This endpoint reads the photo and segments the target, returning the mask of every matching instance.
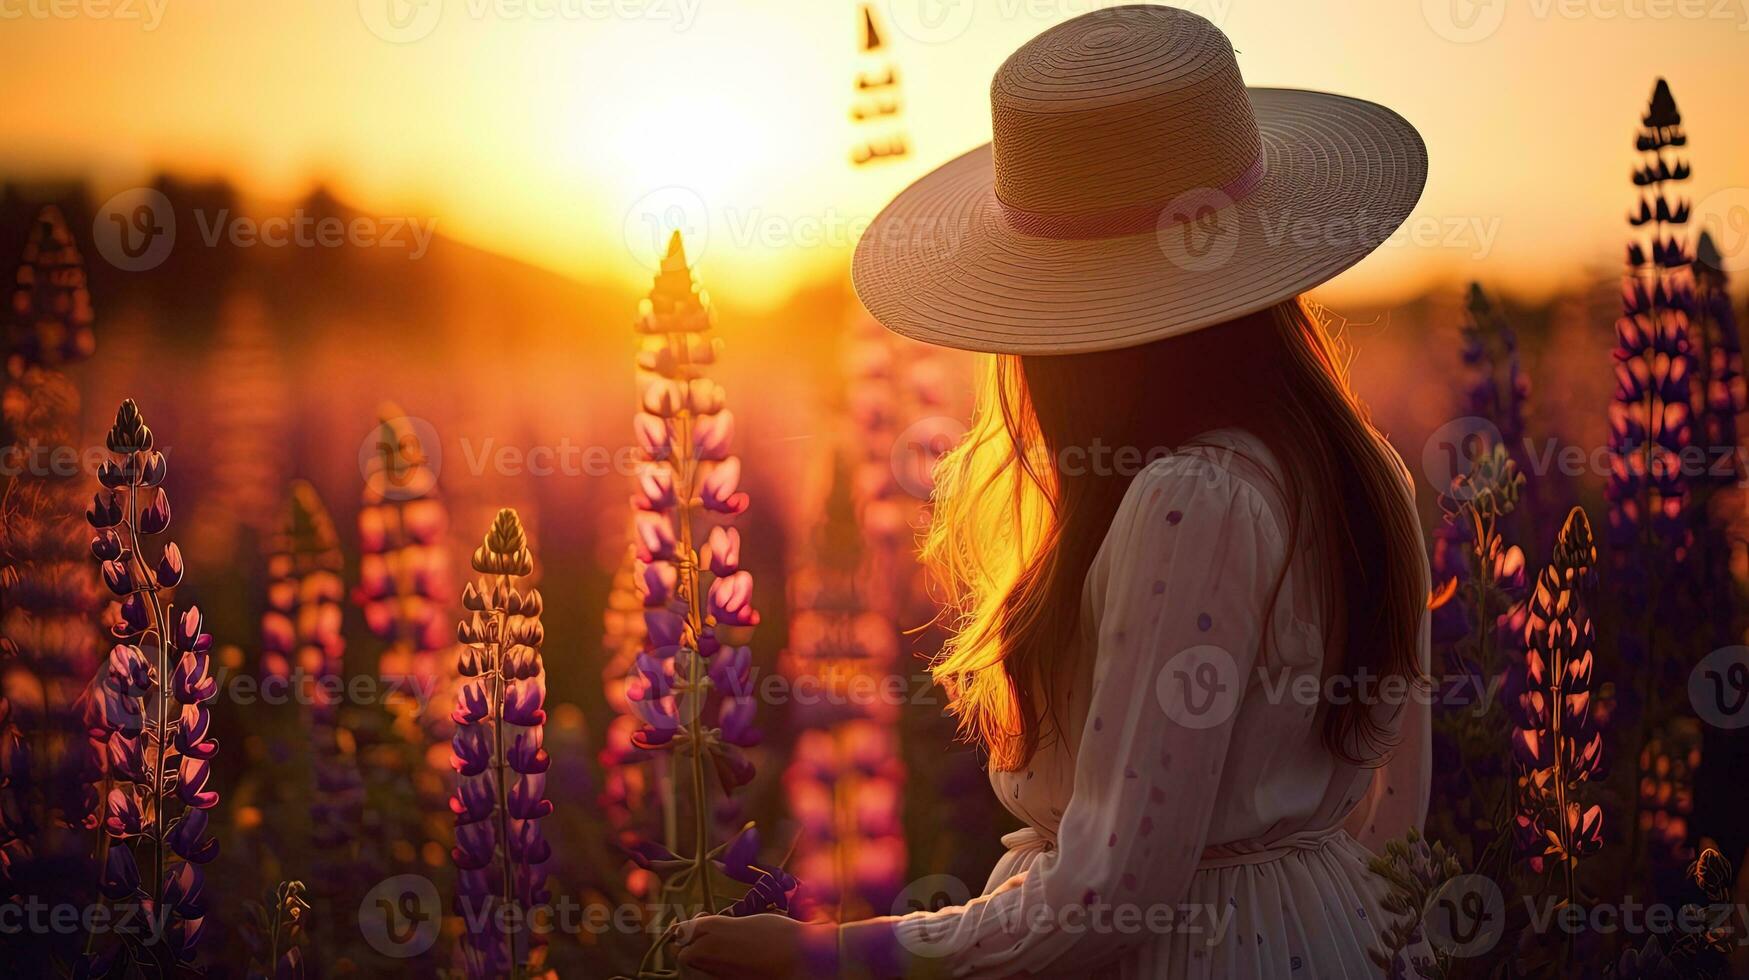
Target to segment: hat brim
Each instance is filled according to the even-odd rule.
[[[856,249],[852,272],[855,292],[876,320],[901,335],[939,345],[982,352],[1061,354],[1123,348],[1193,331],[1273,305],[1329,280],[1380,246],[1407,218],[1426,183],[1426,148],[1414,127],[1390,109],[1367,101],[1306,90],[1248,88],[1262,142],[1265,171],[1253,188],[1233,201],[1218,190],[1188,191],[1164,209],[1154,227],[1134,234],[1086,239],[1037,237],[1012,229],[996,200],[990,144],[972,150],[919,179],[894,199],[867,228]]]

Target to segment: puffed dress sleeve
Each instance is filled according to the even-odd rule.
[[[1134,478],[1106,539],[1102,580],[1092,596],[1099,623],[1091,699],[1077,752],[1074,790],[1060,822],[1055,848],[996,890],[958,907],[843,925],[840,963],[845,975],[1000,977],[1020,975],[1085,975],[1160,928],[1146,917],[1183,901],[1204,848],[1235,718],[1259,655],[1270,602],[1286,556],[1281,524],[1256,488],[1197,453],[1178,453],[1153,462]]]

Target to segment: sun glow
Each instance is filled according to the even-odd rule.
[[[235,181],[249,197],[291,201],[320,179],[351,204],[378,213],[438,218],[438,233],[579,277],[642,285],[665,214],[689,224],[711,283],[734,282],[738,300],[770,305],[813,276],[841,274],[857,234],[890,195],[919,174],[988,138],[987,80],[1008,52],[1041,29],[1087,9],[1085,2],[1019,4],[978,0],[959,34],[917,37],[903,30],[904,0],[876,4],[887,21],[888,50],[902,73],[909,158],[853,169],[849,112],[858,54],[855,4],[812,0],[620,0],[616,3],[441,0],[402,5],[400,24],[437,12],[427,33],[391,41],[372,31],[373,0],[278,5],[179,0],[152,22],[106,17],[21,16],[0,21],[0,63],[8,64],[9,98],[0,163],[9,174],[94,178],[101,193],[139,185],[157,169]],[[1237,42],[1241,67],[1253,84],[1314,87],[1388,100],[1424,132],[1433,162],[1428,188],[1405,236],[1330,285],[1332,297],[1398,298],[1461,266],[1503,285],[1546,291],[1614,258],[1620,215],[1600,207],[1632,160],[1623,137],[1656,75],[1667,74],[1695,131],[1709,133],[1696,198],[1749,181],[1749,131],[1737,125],[1731,94],[1749,80],[1732,25],[1687,17],[1655,21],[1509,17],[1494,36],[1463,45],[1438,35],[1414,3],[1381,11],[1322,4],[1291,7],[1199,3]],[[1615,70],[1576,92],[1569,80],[1599,59]],[[1563,92],[1558,112],[1524,94]],[[1686,52],[1674,65],[1659,53]]]

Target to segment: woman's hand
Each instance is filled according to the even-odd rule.
[[[837,926],[832,923],[804,923],[778,914],[759,914],[742,917],[703,915],[675,925],[673,941],[684,976],[697,976],[723,980],[754,978],[758,980],[813,980],[837,976]]]

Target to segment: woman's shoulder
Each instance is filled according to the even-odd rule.
[[[1287,528],[1284,482],[1276,456],[1261,439],[1242,429],[1221,429],[1205,433],[1172,451],[1154,456],[1133,479],[1127,495],[1136,506],[1128,508],[1139,519],[1147,520],[1147,501],[1168,501],[1181,511],[1186,504],[1236,514],[1246,513],[1265,519],[1279,537]]]

